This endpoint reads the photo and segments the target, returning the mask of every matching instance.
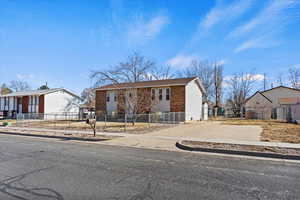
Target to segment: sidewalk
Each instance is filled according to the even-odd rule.
[[[182,140],[186,140],[204,142],[224,143],[229,144],[251,145],[262,146],[276,147],[287,148],[300,148],[300,144],[285,143],[275,142],[270,142],[248,141],[233,140],[223,139],[202,139],[191,137],[184,137],[164,136],[145,134],[134,134],[122,133],[102,132],[98,132],[97,135],[110,136],[118,136],[118,138],[111,140],[101,142],[99,143],[103,143],[113,145],[129,146],[145,148],[165,149],[170,150],[179,150],[175,147],[175,143]],[[10,130],[17,131],[28,131],[47,132],[51,132],[73,134],[93,134],[93,131],[85,131],[63,130],[57,130],[37,128],[13,127],[0,127],[0,131]]]

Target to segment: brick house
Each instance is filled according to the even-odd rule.
[[[203,111],[202,109],[203,97],[206,92],[199,78],[195,77],[190,78],[184,78],[172,79],[149,81],[145,81],[133,83],[123,83],[106,85],[96,89],[96,114],[117,114],[124,113],[124,110],[120,104],[124,98],[130,98],[133,96],[138,96],[138,103],[141,108],[136,113],[153,113],[160,112],[164,113],[173,112],[181,112],[185,113],[185,120],[202,120]],[[154,100],[155,102],[153,105],[149,106]],[[139,100],[143,97],[143,101]]]
[[[79,108],[77,108],[70,106],[70,101],[80,100],[80,97],[69,91],[65,89],[60,88],[56,89],[38,90],[29,91],[15,92],[8,94],[4,95],[0,95],[0,113],[5,117],[9,117],[14,118],[17,114],[22,113],[50,113],[73,112],[78,112]]]

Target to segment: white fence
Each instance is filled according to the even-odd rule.
[[[285,105],[278,108],[277,109],[277,119],[289,122],[297,122],[295,121],[300,120],[300,104],[297,104],[293,105]]]

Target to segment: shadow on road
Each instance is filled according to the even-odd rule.
[[[22,181],[28,176],[36,174],[51,168],[46,168],[42,169],[39,169],[9,178],[4,180],[0,180],[0,195],[1,193],[19,200],[43,199],[60,200],[64,200],[63,196],[56,191],[50,188],[38,187],[26,187],[26,186]]]
[[[11,135],[20,136],[33,137],[46,138],[59,139],[67,141],[69,140],[78,141],[85,141],[96,142],[109,140],[110,139],[100,138],[86,138],[70,136],[69,137],[63,136],[46,135],[40,134],[21,133],[14,132],[0,132],[0,134]]]

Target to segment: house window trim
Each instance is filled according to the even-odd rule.
[[[163,89],[161,88],[160,87],[158,93],[159,93],[158,97],[159,95],[159,101],[162,101],[163,99]]]
[[[156,93],[155,89],[152,89],[151,92],[151,99],[154,101],[156,97]]]
[[[170,88],[166,88],[166,101],[170,101]]]

